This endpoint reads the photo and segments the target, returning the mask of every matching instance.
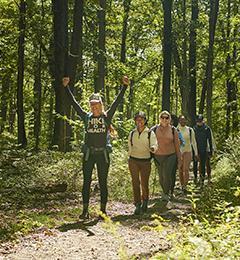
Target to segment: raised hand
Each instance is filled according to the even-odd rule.
[[[63,77],[62,79],[62,83],[65,88],[69,83],[70,81],[70,78],[68,77]]]

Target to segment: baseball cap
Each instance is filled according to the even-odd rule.
[[[145,113],[141,111],[138,111],[134,116],[134,120],[136,120],[136,118],[140,117],[146,120],[147,118]]]
[[[199,122],[203,121],[204,118],[202,114],[199,114],[198,116],[197,114],[196,121]]]
[[[96,102],[102,103],[102,99],[99,93],[93,93],[89,98],[89,102],[92,103],[98,103]]]

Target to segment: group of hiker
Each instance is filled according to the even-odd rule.
[[[141,111],[137,112],[134,117],[135,127],[129,134],[128,141],[128,151],[129,157],[128,162],[129,170],[131,175],[135,207],[134,214],[138,215],[147,211],[149,198],[149,179],[151,171],[151,160],[153,159],[158,172],[160,185],[162,190],[161,200],[168,202],[174,198],[174,190],[176,179],[176,173],[178,169],[181,188],[183,194],[187,194],[187,187],[189,179],[189,170],[191,161],[194,160],[194,182],[198,184],[198,169],[199,171],[199,183],[203,188],[207,168],[208,176],[210,182],[210,158],[213,153],[213,141],[211,129],[205,123],[202,115],[198,115],[196,119],[196,125],[192,128],[187,125],[187,121],[184,115],[177,117],[164,110],[159,115],[159,124],[148,129],[147,123],[148,121],[145,113]],[[100,209],[103,214],[106,214],[106,208],[108,197],[107,179],[109,170],[111,146],[109,140],[109,132],[111,128],[111,121],[118,105],[122,100],[129,83],[128,77],[124,76],[122,80],[122,86],[119,93],[109,109],[105,111],[100,94],[96,93],[92,94],[89,98],[89,102],[90,112],[84,111],[74,97],[68,85],[70,80],[69,77],[64,77],[62,82],[69,100],[73,107],[84,123],[85,127],[85,131],[84,144],[82,149],[83,155],[83,186],[82,190],[83,208],[80,218],[85,219],[89,217],[89,206],[90,188],[93,169],[96,164],[100,191],[101,202]]]

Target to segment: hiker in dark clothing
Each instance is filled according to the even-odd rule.
[[[89,103],[91,112],[85,112],[75,99],[68,85],[70,79],[67,77],[63,78],[63,86],[66,87],[66,93],[71,104],[85,124],[85,138],[83,148],[83,186],[82,190],[83,204],[83,211],[79,218],[89,218],[88,208],[89,204],[90,188],[92,177],[92,172],[95,164],[96,164],[100,189],[101,203],[100,209],[102,213],[106,214],[106,206],[108,197],[107,180],[110,161],[109,160],[109,153],[108,149],[109,143],[109,129],[111,122],[113,116],[119,103],[121,102],[129,82],[128,78],[125,76],[122,81],[123,85],[121,90],[109,109],[105,113],[101,97],[98,93],[92,94],[89,99]]]
[[[193,128],[195,133],[195,137],[196,139],[200,166],[199,164],[200,176],[200,180],[201,188],[202,186],[203,188],[206,171],[206,164],[207,156],[212,156],[213,150],[212,141],[212,137],[210,128],[204,123],[203,119],[204,119],[202,115],[198,115],[196,119],[196,124]],[[197,183],[197,181],[198,161],[196,159],[194,162],[194,182]],[[207,147],[209,143],[209,152],[207,152]]]

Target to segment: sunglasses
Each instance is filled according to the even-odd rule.
[[[169,118],[169,116],[161,116],[161,119],[165,119],[168,120]]]

